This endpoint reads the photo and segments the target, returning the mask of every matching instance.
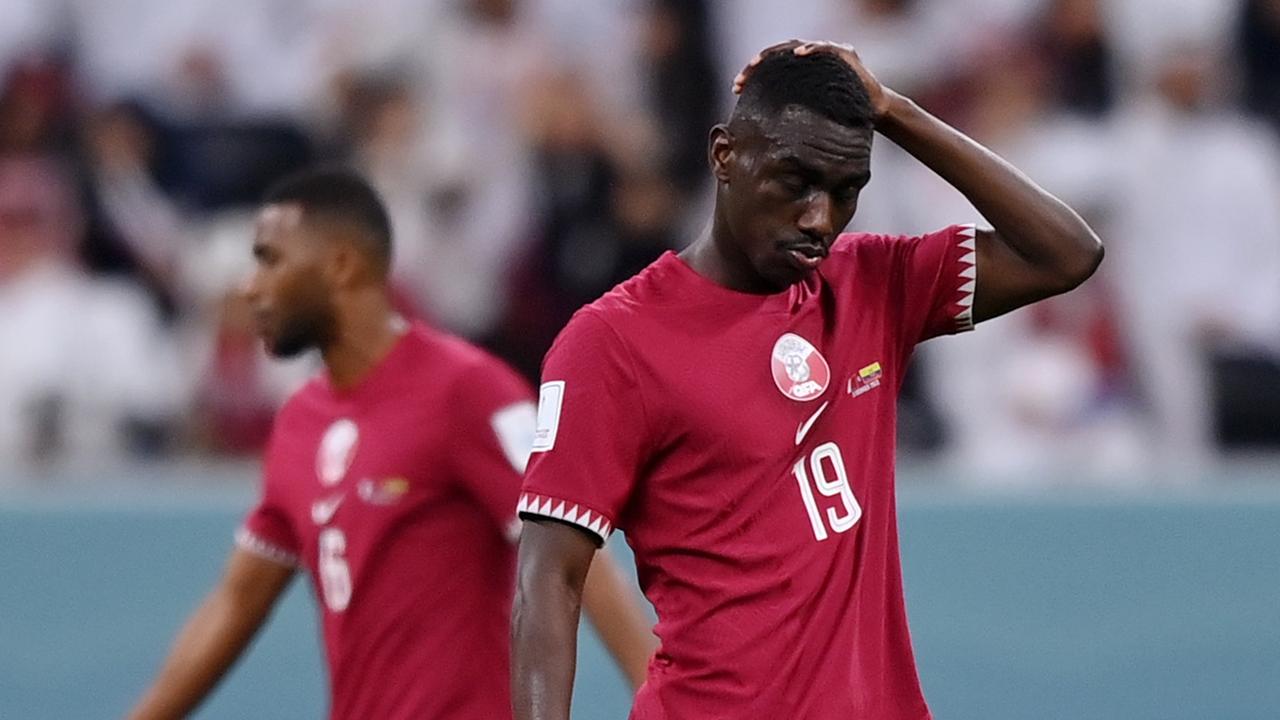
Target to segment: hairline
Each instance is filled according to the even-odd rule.
[[[337,210],[314,206],[304,199],[296,198],[285,198],[265,201],[260,208],[264,211],[274,207],[289,210],[296,210],[298,219],[298,227],[306,227],[315,231],[326,242],[353,241],[367,245],[367,250],[361,251],[385,269],[389,269],[391,262],[389,247],[384,251],[380,249],[382,242],[377,233],[365,223]],[[357,234],[358,238],[344,236],[343,230],[348,230]]]
[[[735,139],[745,139],[749,142],[756,141],[763,143],[766,154],[778,154],[769,150],[780,147],[794,148],[796,143],[783,139],[777,131],[778,126],[785,121],[786,116],[805,113],[834,127],[853,133],[857,133],[860,138],[866,138],[866,148],[869,155],[875,131],[871,125],[847,124],[831,118],[820,111],[800,103],[790,103],[769,117],[739,115],[731,118],[726,127]],[[747,130],[742,133],[738,129]]]

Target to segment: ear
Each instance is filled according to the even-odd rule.
[[[720,183],[728,183],[730,179],[730,165],[732,161],[734,152],[734,137],[726,124],[718,124],[710,131],[708,153],[709,163],[713,174]]]
[[[326,276],[332,287],[337,288],[349,288],[358,284],[366,270],[366,261],[362,253],[350,242],[340,240],[329,244],[325,260]]]

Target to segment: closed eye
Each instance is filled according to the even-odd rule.
[[[789,194],[795,197],[803,196],[808,191],[808,183],[802,178],[797,175],[791,174],[786,174],[777,178],[777,183]]]
[[[852,185],[839,188],[835,195],[837,201],[842,202],[851,202],[857,199],[861,191],[862,187],[858,185]]]
[[[260,265],[273,265],[278,259],[278,254],[271,248],[265,245],[259,244],[255,244],[252,250],[253,256]]]

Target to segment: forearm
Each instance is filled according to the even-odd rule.
[[[602,549],[592,564],[587,577],[583,603],[590,621],[603,642],[627,677],[633,689],[638,688],[646,679],[649,660],[656,645],[649,618],[639,603],[631,583],[626,581],[607,549]]]
[[[166,720],[184,718],[198,706],[238,657],[261,624],[261,619],[239,617],[232,605],[234,601],[224,592],[216,591],[206,599],[180,632],[156,680],[128,716],[132,720]]]
[[[1006,244],[1030,263],[1068,278],[1087,278],[1100,258],[1100,243],[1089,227],[1072,209],[992,152],[922,109],[911,100],[900,95],[890,94],[883,113],[876,119],[876,129],[900,146],[962,193],[991,224]]]
[[[531,578],[522,573],[514,604],[512,629],[513,675],[513,699],[515,720],[569,720],[572,690],[576,667],[577,634],[582,596],[567,582],[554,576],[534,574]]]

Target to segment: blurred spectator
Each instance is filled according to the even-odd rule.
[[[517,368],[535,377],[542,353],[584,297],[611,273],[615,247],[611,221],[614,187],[620,168],[610,151],[594,100],[581,78],[567,73],[543,78],[537,86],[528,129],[533,157],[537,193],[535,237],[537,242],[523,266],[525,270],[516,280],[521,303],[512,306],[497,347],[513,359]]]
[[[1248,108],[1268,119],[1280,132],[1280,0],[1246,0],[1237,27],[1236,40],[1242,66],[1245,101]]]
[[[1109,0],[1104,7],[1110,37],[1114,39],[1117,56],[1123,65],[1123,81],[1140,87],[1163,66],[1170,47],[1224,48],[1228,46],[1234,24],[1242,5],[1240,0]]]
[[[526,133],[531,91],[552,55],[542,35],[526,20],[527,4],[513,0],[467,0],[442,18],[431,56],[433,73],[425,92],[431,132],[423,169],[434,187],[442,191],[422,200],[428,203],[438,243],[431,248],[422,292],[431,295],[431,314],[446,327],[473,338],[485,338],[493,332],[507,307],[509,270],[514,259],[522,255],[533,233],[532,166]]]
[[[822,18],[827,14],[826,0],[810,2],[778,2],[774,0],[736,0],[732,2],[715,2],[711,4],[713,25],[718,31],[719,64],[721,77],[731,80],[756,53],[767,46],[794,38],[807,37],[821,27]],[[722,89],[721,107],[726,110],[732,98],[727,87]]]
[[[184,221],[177,207],[156,183],[153,171],[158,140],[154,123],[140,106],[121,102],[89,115],[85,127],[86,172],[92,203],[91,211],[98,226],[96,241],[88,250],[90,266],[97,269],[124,270],[132,274],[156,295],[160,307],[173,315],[181,291],[175,276],[177,263],[185,249]]]
[[[732,101],[727,81],[760,48],[795,36],[852,42],[880,78],[981,139],[1086,215],[1109,243],[1110,258],[1097,278],[1071,297],[991,322],[966,342],[927,344],[907,384],[901,413],[903,442],[926,448],[947,437],[946,455],[975,469],[1024,471],[1056,461],[1122,471],[1149,453],[1176,461],[1209,458],[1216,434],[1226,443],[1269,440],[1279,431],[1280,351],[1280,154],[1275,139],[1231,112],[1226,102],[1240,89],[1246,108],[1280,126],[1280,0],[817,0],[813,2],[674,0],[584,3],[572,0],[243,0],[230,12],[217,0],[0,1],[0,346],[0,452],[51,458],[99,447],[118,453],[171,447],[174,436],[216,452],[251,452],[261,444],[272,409],[308,366],[269,362],[255,340],[236,287],[250,264],[248,209],[279,174],[315,160],[349,163],[367,174],[387,199],[397,238],[394,271],[405,309],[490,345],[534,377],[547,346],[571,312],[692,235],[711,184],[706,171],[706,134]],[[982,218],[953,190],[881,136],[855,227],[917,233]],[[1135,431],[1134,395],[1141,395],[1156,442],[1143,449]],[[1239,59],[1239,76],[1223,76],[1214,64],[1227,54]]]
[[[714,63],[709,12],[704,0],[651,0],[647,8],[642,59],[648,75],[648,103],[662,137],[666,138],[667,174],[684,191],[708,186],[707,163],[707,139],[710,129],[719,119],[719,98],[724,89]]]
[[[302,116],[323,97],[327,80],[325,57],[331,41],[330,27],[333,0],[237,0],[232,7],[218,0],[186,0],[164,3],[153,0],[66,0],[64,12],[72,25],[73,48],[85,86],[94,102],[105,104],[125,98],[141,98],[156,107],[167,120],[182,121],[190,119],[257,120]]]
[[[573,312],[648,264],[677,242],[675,226],[679,218],[676,187],[669,184],[656,158],[651,165],[635,161],[634,136],[604,120],[588,85],[578,75],[562,74],[546,78],[538,87],[530,130],[537,172],[535,185],[538,189],[536,244],[516,282],[521,302],[512,307],[496,346],[512,359],[516,367],[536,378],[542,355]]]
[[[922,380],[915,394],[904,394],[902,415],[918,425],[927,424],[935,406],[946,426],[945,458],[992,481],[1025,480],[1066,462],[1086,473],[1133,470],[1142,460],[1134,419],[1123,392],[1124,369],[1115,344],[1104,274],[1070,295],[983,324],[978,332],[962,339],[943,338],[921,346],[914,381]],[[1107,169],[1112,152],[1106,125],[1063,110],[1048,82],[1049,65],[1035,51],[1036,45],[1008,38],[982,38],[966,75],[956,81],[969,99],[956,120],[972,135],[1083,212],[1102,230],[1115,186]],[[887,142],[873,154],[873,181],[863,196],[855,226],[862,229],[923,233],[954,223],[986,223],[964,198],[932,172]]]
[[[1211,380],[1211,359],[1220,353],[1274,358],[1280,343],[1280,154],[1275,135],[1227,111],[1223,82],[1214,52],[1198,47],[1176,47],[1152,79],[1152,95],[1125,112],[1116,157],[1123,171],[1116,229],[1109,256],[1120,294],[1124,330],[1150,412],[1159,457],[1173,462],[1196,463],[1209,459],[1213,444]]]
[[[0,0],[0,18],[5,19],[0,25],[0,68],[10,68],[23,58],[50,50],[59,44],[61,9],[58,4],[44,0]]]
[[[66,68],[58,61],[45,55],[28,56],[2,74],[5,80],[0,88],[0,156],[30,155],[65,150],[68,143],[72,109]]]
[[[26,461],[74,458],[99,462],[128,454],[156,452],[161,447],[180,407],[182,393],[173,350],[147,300],[134,288],[119,282],[90,278],[76,265],[75,250],[84,226],[72,184],[54,161],[33,159],[0,162],[0,346],[6,349],[0,356],[0,456]]]
[[[353,166],[360,170],[380,192],[388,208],[396,241],[392,270],[397,283],[411,299],[417,315],[424,310],[433,315],[437,306],[447,306],[444,294],[448,288],[431,282],[431,269],[440,259],[433,257],[433,246],[437,238],[431,215],[431,195],[434,190],[434,176],[426,145],[427,126],[420,103],[407,82],[392,74],[350,77],[344,95],[342,137],[353,143],[347,154]]]
[[[1100,0],[1052,0],[1043,16],[1038,38],[1050,72],[1050,81],[1061,109],[1096,116],[1112,110],[1115,96],[1114,55],[1105,27]]]
[[[69,0],[66,11],[73,24],[78,76],[96,104],[108,106],[133,98],[153,112],[161,127],[155,169],[158,185],[184,205],[204,212],[255,201],[272,180],[311,161],[311,144],[303,128],[328,81],[320,47],[325,42],[323,0],[302,0],[288,4],[264,0],[240,0],[232,13],[215,0],[188,0],[160,5],[146,0],[121,0],[105,3],[89,0]]]
[[[853,45],[883,83],[912,97],[919,97],[952,74],[955,58],[966,56],[972,49],[974,34],[960,34],[953,32],[959,18],[952,5],[926,0],[825,0],[826,11],[816,26],[805,33],[804,37],[820,35]]]
[[[211,117],[170,125],[165,135],[157,174],[160,185],[181,204],[195,211],[208,212],[255,203],[275,179],[311,162],[314,156],[310,138],[296,125],[286,120],[232,121]]]

